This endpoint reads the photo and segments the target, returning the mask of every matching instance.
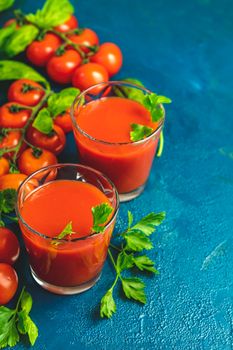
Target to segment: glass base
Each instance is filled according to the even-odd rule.
[[[100,278],[101,274],[101,272],[93,279],[87,282],[77,286],[71,287],[57,286],[44,281],[38,277],[32,268],[30,267],[32,275],[32,276],[37,283],[43,288],[49,291],[50,292],[57,294],[66,295],[78,294],[83,292],[93,287]]]
[[[119,196],[120,202],[124,202],[129,201],[137,197],[144,191],[145,185],[145,184],[141,186],[137,188],[137,189],[127,193],[119,193]]]

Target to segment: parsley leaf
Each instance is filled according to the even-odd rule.
[[[153,245],[150,239],[142,232],[138,230],[133,230],[131,229],[128,233],[124,235],[124,237],[126,241],[126,245],[125,249],[128,250],[137,251],[141,251],[144,249],[149,250],[153,248]]]
[[[136,300],[144,304],[146,303],[146,297],[144,289],[145,289],[145,285],[141,279],[137,278],[125,278],[123,279],[122,280],[122,285],[124,293],[125,294],[127,298]]]
[[[38,335],[38,330],[36,326],[32,320],[29,315],[32,305],[32,299],[30,294],[23,288],[16,306],[13,310],[3,306],[0,307],[0,327],[1,331],[0,336],[0,348],[3,348],[9,346],[11,347],[16,345],[19,340],[19,334],[28,334],[31,345],[34,345]]]
[[[164,110],[162,106],[162,104],[167,104],[171,103],[171,100],[170,99],[166,97],[161,95],[157,95],[156,93],[149,93],[151,94],[146,94],[143,101],[143,104],[150,113],[153,122],[156,122],[164,118]]]
[[[154,267],[154,263],[149,257],[145,255],[140,255],[142,256],[137,256],[133,258],[133,261],[138,268],[139,269],[142,271],[146,270],[147,271],[154,272],[152,273],[158,274],[158,272]]]
[[[117,267],[120,272],[126,269],[133,267],[134,263],[134,261],[133,254],[126,254],[126,252],[124,250],[118,255],[117,260]]]
[[[143,139],[148,136],[153,132],[153,128],[144,125],[138,124],[132,123],[134,124],[131,124],[132,131],[130,133],[130,140],[135,142]]]
[[[116,304],[113,298],[112,291],[112,289],[109,289],[106,294],[105,294],[101,300],[100,312],[100,316],[103,318],[104,317],[111,318],[114,312],[115,314],[116,310]]]
[[[15,205],[17,196],[17,191],[13,189],[7,189],[0,191],[0,212],[7,213],[9,213],[14,210]]]
[[[142,218],[139,222],[132,227],[132,230],[139,230],[145,234],[147,236],[151,235],[155,230],[156,226],[158,226],[162,223],[165,218],[165,212],[162,212],[158,213],[151,213]]]
[[[68,235],[71,235],[75,233],[73,230],[72,221],[70,221],[65,227],[62,231],[61,233],[54,237],[52,238],[55,239],[51,241],[51,244],[55,245],[59,245],[61,242],[58,241],[64,238]]]
[[[104,228],[105,229],[103,225],[106,223],[109,218],[110,214],[112,213],[113,209],[108,203],[103,203],[92,208],[93,222],[93,224],[92,231],[97,233],[104,232]]]

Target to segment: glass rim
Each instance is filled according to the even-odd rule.
[[[108,82],[104,82],[96,84],[83,91],[77,96],[75,98],[71,106],[70,111],[71,119],[74,126],[80,133],[92,141],[103,144],[108,145],[131,145],[140,144],[144,143],[150,139],[161,131],[164,124],[165,118],[165,109],[163,105],[161,103],[160,105],[164,112],[164,116],[163,118],[155,130],[149,135],[144,138],[144,139],[136,141],[122,142],[111,142],[98,139],[90,135],[81,128],[79,126],[74,115],[76,102],[77,103],[79,104],[79,100],[81,100],[83,96],[84,97],[86,93],[90,92],[93,89],[103,85],[124,85],[131,86],[144,91],[148,93],[152,93],[153,92],[144,87],[140,86],[139,85],[122,81],[106,81]]]
[[[20,192],[27,182],[32,179],[38,174],[43,171],[60,167],[66,167],[66,166],[70,167],[72,166],[77,168],[78,167],[89,170],[94,173],[104,178],[111,186],[115,196],[116,201],[116,205],[113,209],[114,211],[110,221],[103,225],[104,231],[111,225],[116,218],[117,214],[119,210],[119,195],[115,186],[111,180],[107,176],[101,172],[91,167],[80,164],[70,163],[60,163],[44,167],[34,172],[25,179],[20,185],[17,191],[17,199],[15,207],[16,214],[19,219],[22,223],[29,231],[46,240],[63,242],[64,243],[71,243],[85,240],[96,236],[104,233],[105,232],[93,233],[80,237],[68,239],[64,238],[59,240],[54,237],[51,237],[38,231],[34,229],[25,221],[20,212],[19,203],[19,196]],[[66,181],[72,181],[71,179]],[[95,187],[97,186],[92,185]]]

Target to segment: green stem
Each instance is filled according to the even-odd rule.
[[[84,46],[87,47],[86,45],[76,44],[69,39],[65,34],[58,31],[54,29],[53,29],[49,31],[55,34],[63,40],[66,45],[70,45],[79,53],[82,58],[86,57],[85,56],[85,54],[80,48],[80,46]]]
[[[164,145],[164,138],[163,131],[161,131],[159,141],[159,147],[157,153],[157,157],[161,157],[163,151]]]
[[[4,215],[2,216],[12,221],[17,223],[18,222],[18,218],[16,217],[12,217],[8,215],[3,213],[2,215]]]
[[[17,314],[19,306],[19,305],[22,298],[23,294],[25,290],[25,286],[23,287],[18,300],[16,306],[15,310]]]
[[[111,247],[116,250],[119,251],[120,251],[122,250],[118,247],[110,243],[110,247]]]
[[[115,269],[117,275],[112,287],[113,289],[114,287],[117,282],[117,281],[119,277],[122,281],[122,278],[120,272],[119,272],[115,262],[112,254],[110,249],[108,249],[108,253],[111,261]]]

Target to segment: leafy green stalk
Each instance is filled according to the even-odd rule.
[[[154,262],[145,254],[141,255],[137,254],[143,250],[149,250],[153,248],[153,244],[150,238],[152,234],[165,218],[165,212],[157,213],[151,213],[147,215],[135,224],[133,226],[133,215],[129,210],[128,215],[128,228],[123,232],[119,234],[122,243],[118,246],[111,245],[117,252],[115,261],[110,249],[108,250],[109,256],[115,270],[116,274],[115,280],[110,288],[101,300],[100,311],[100,316],[103,317],[111,318],[116,311],[116,304],[114,300],[113,293],[114,289],[120,279],[123,292],[127,298],[137,301],[143,304],[146,304],[145,284],[139,277],[124,277],[122,274],[123,271],[133,269],[131,268],[136,268],[140,271],[144,271],[156,274],[158,273],[154,266]]]

